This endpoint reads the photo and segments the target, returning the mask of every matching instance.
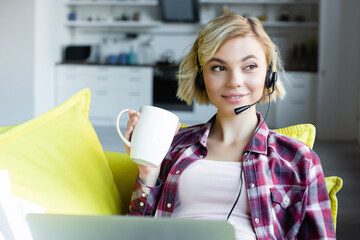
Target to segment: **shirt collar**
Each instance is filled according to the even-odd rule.
[[[210,130],[215,121],[216,117],[216,113],[207,123],[200,125],[194,128],[193,133],[193,135],[190,140],[178,145],[178,147],[182,148],[186,147],[199,143],[204,147],[206,147],[207,140],[210,132]]]
[[[257,112],[258,121],[259,119],[256,129],[257,130],[251,141],[248,144],[245,149],[245,151],[250,152],[255,152],[261,154],[267,154],[267,142],[269,131],[269,130],[261,114]],[[252,142],[252,147],[251,145]]]
[[[250,152],[250,151],[262,154],[266,154],[267,152],[267,138],[269,130],[261,114],[257,112],[257,115],[259,122],[256,129],[258,129],[251,142],[249,142],[245,149],[245,151]],[[216,117],[216,113],[208,122],[204,124],[199,126],[196,130],[193,131],[194,135],[191,139],[191,140],[179,145],[180,148],[186,147],[199,143],[204,147],[206,147],[206,145],[210,130],[215,121]],[[252,145],[251,147],[251,143],[252,141]]]

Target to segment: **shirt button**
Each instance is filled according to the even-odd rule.
[[[177,169],[176,174],[179,174],[180,172],[180,170],[178,170]]]
[[[247,156],[248,152],[246,152],[245,151],[244,156]]]
[[[142,202],[140,202],[140,206],[143,207],[144,205],[144,203]]]
[[[201,159],[205,156],[202,155],[200,155],[199,158]]]
[[[255,184],[253,183],[251,183],[249,184],[250,188],[254,188],[255,186]]]
[[[289,199],[284,199],[284,204],[287,206],[289,203]]]
[[[171,208],[172,204],[170,203],[168,203],[167,206],[167,208]]]
[[[255,224],[256,222],[257,224],[261,221],[257,218],[255,218],[254,222],[255,220]]]
[[[142,193],[142,197],[146,197],[148,195],[146,193]]]

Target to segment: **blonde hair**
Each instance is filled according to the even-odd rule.
[[[196,83],[196,77],[202,69],[205,64],[212,58],[220,47],[228,40],[235,37],[244,37],[250,34],[255,37],[264,48],[266,59],[268,66],[272,65],[272,70],[275,71],[282,72],[283,68],[279,52],[277,47],[271,40],[265,31],[260,21],[256,18],[245,18],[237,14],[230,13],[211,20],[206,26],[202,28],[188,55],[185,56],[180,65],[178,75],[178,85],[177,96],[178,98],[187,102],[187,104],[191,104],[194,99],[200,104],[209,104],[210,102],[206,91],[199,88]],[[278,77],[274,93],[270,95],[271,101],[276,101],[276,96],[283,98],[285,95],[285,90],[279,76]],[[263,95],[267,94],[272,89],[267,89],[265,85]],[[268,98],[264,98],[260,103],[267,101]],[[197,69],[199,64],[201,69]]]

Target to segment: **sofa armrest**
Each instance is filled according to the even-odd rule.
[[[128,154],[124,153],[111,152],[105,151],[105,155],[107,159],[114,178],[114,181],[116,185],[123,204],[122,209],[124,210],[122,211],[125,215],[129,210],[129,206],[133,190],[136,180],[138,176],[138,168],[136,164],[130,158]]]

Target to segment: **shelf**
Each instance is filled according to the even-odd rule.
[[[318,26],[318,22],[290,22],[272,21],[264,21],[262,23],[264,27],[269,27],[286,28],[317,28]]]
[[[222,4],[220,5],[229,4],[247,4],[256,5],[263,4],[280,5],[299,4],[319,4],[319,0],[222,0],[224,1],[218,0],[200,0],[200,4]]]
[[[89,1],[74,0],[66,2],[66,5],[71,6],[156,6],[158,5],[158,1],[156,0],[136,0],[128,1],[130,0],[107,1]]]
[[[157,33],[162,33],[166,34],[171,33],[197,33],[201,27],[207,23],[196,24],[164,23],[160,21],[130,21],[108,22],[100,22],[92,21],[94,22],[84,21],[67,21],[65,25],[68,27],[73,27],[96,28],[122,28],[126,30],[130,28],[137,29],[151,28],[157,30],[151,30]],[[270,21],[262,22],[263,26],[267,28],[318,28],[318,22],[290,22]]]
[[[132,28],[152,28],[157,27],[162,23],[159,21],[132,21],[112,22],[100,22],[92,21],[94,22],[84,21],[67,21],[66,24],[67,27],[111,27]]]

